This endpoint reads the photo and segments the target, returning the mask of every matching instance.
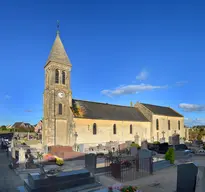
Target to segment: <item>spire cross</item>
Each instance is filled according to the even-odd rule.
[[[61,33],[60,32],[59,29],[60,27],[60,23],[58,19],[57,21],[57,34]]]

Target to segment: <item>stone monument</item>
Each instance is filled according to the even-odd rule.
[[[148,148],[148,144],[147,140],[143,140],[141,143],[141,149],[147,149]]]
[[[134,138],[135,142],[135,143],[139,145],[139,137],[138,133],[136,133]]]

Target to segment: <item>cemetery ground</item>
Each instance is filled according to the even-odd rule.
[[[17,176],[13,170],[9,169],[8,164],[9,164],[9,160],[7,156],[5,151],[0,150],[0,175],[1,173],[0,180],[0,192],[16,192],[17,187],[23,185],[23,180],[18,176]]]
[[[175,164],[174,166],[154,172],[153,175],[150,175],[145,177],[139,178],[136,180],[131,181],[127,182],[124,182],[124,184],[129,185],[139,186],[143,192],[172,192],[176,191],[177,175],[177,167]],[[26,178],[28,173],[23,172],[18,174],[20,175],[19,176],[15,175],[14,171],[10,170],[8,167],[8,160],[5,152],[1,152],[0,154],[1,158],[1,170],[2,176],[0,182],[0,192],[9,191],[15,191],[16,187],[23,185],[23,179],[25,179]],[[82,160],[78,160],[76,161],[66,162],[62,169],[65,169],[69,171],[74,170],[81,169],[85,166]],[[120,182],[105,175],[100,175],[100,173],[97,177],[97,178],[103,186],[103,187],[107,187]],[[205,157],[203,156],[195,156],[192,160],[196,163],[205,166]],[[176,160],[176,164],[178,163]]]

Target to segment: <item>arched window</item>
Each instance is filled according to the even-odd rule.
[[[159,121],[160,120],[156,119],[156,130],[159,130]]]
[[[62,84],[65,84],[65,75],[66,77],[65,71],[62,71]]]
[[[62,104],[59,104],[58,107],[58,114],[61,115],[62,115],[63,111],[62,112],[63,109]]]
[[[59,72],[57,68],[55,71],[55,83],[59,83]]]
[[[97,126],[95,122],[93,125],[93,135],[96,135],[97,133]]]
[[[180,121],[178,121],[178,130],[180,130]]]
[[[114,124],[113,127],[113,134],[116,134],[116,124]]]
[[[171,128],[170,124],[170,120],[168,120],[168,130],[172,129]]]
[[[130,134],[132,134],[132,124],[130,124]]]

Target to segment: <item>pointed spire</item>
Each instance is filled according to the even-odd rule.
[[[57,32],[56,37],[51,50],[50,54],[46,63],[49,64],[47,63],[51,61],[63,64],[66,64],[72,66],[67,54],[65,50],[62,42],[60,38],[59,25],[59,21],[57,24]]]
[[[58,19],[57,21],[57,34],[61,34],[60,33],[59,27],[60,29],[60,23]]]

